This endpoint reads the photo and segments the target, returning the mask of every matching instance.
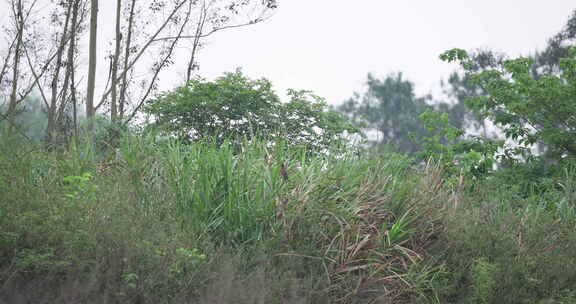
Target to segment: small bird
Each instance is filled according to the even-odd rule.
[[[285,181],[288,181],[288,176],[285,164],[283,163],[280,168],[280,174]]]

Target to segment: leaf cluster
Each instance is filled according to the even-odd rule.
[[[210,139],[222,143],[228,139],[250,139],[257,136],[270,140],[285,139],[294,145],[304,146],[313,150],[322,150],[333,144],[345,143],[345,136],[359,132],[346,118],[334,111],[329,110],[324,100],[308,91],[288,90],[289,101],[283,104],[272,88],[272,84],[266,79],[251,80],[238,70],[211,81],[199,78],[193,80],[171,92],[164,93],[147,104],[143,111],[156,117],[153,126],[160,128],[165,133],[188,142]]]
[[[500,67],[485,70],[478,72],[474,71],[474,62],[470,59],[465,51],[460,49],[453,49],[441,55],[441,59],[447,61],[458,61],[468,74],[473,82],[486,91],[487,95],[471,97],[467,101],[467,105],[474,110],[478,111],[483,118],[488,118],[501,127],[507,139],[517,142],[519,146],[505,149],[505,156],[509,159],[520,157],[531,160],[534,156],[530,149],[533,145],[538,144],[544,145],[547,149],[547,157],[558,160],[565,156],[573,157],[576,152],[576,120],[574,114],[576,110],[576,104],[574,100],[576,93],[576,49],[570,50],[570,57],[561,59],[559,65],[561,72],[557,75],[548,74],[535,78],[531,72],[534,60],[530,58],[521,58],[504,61]]]
[[[438,111],[429,109],[419,116],[430,135],[418,138],[421,142],[424,149],[420,152],[416,154],[418,160],[427,160],[435,157],[442,163],[445,168],[447,174],[470,174],[475,177],[480,177],[490,172],[496,160],[496,154],[499,148],[503,146],[504,141],[478,137],[463,139],[464,131],[460,128],[453,126],[450,121],[448,113],[442,113]]]

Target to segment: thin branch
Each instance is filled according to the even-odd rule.
[[[34,7],[35,7],[37,0],[34,0],[28,8],[22,21],[22,24],[16,23],[17,31],[23,35],[23,28],[19,28],[28,21]],[[3,69],[0,73],[0,83],[1,83],[9,60],[12,48],[18,39],[18,35],[16,35],[9,48],[9,52],[6,57],[4,63]],[[36,80],[27,88],[22,93],[18,93],[20,98],[15,101],[16,105],[21,103],[31,92],[36,83]],[[23,43],[22,47],[26,53],[26,45]],[[16,16],[16,13],[12,5],[12,11]],[[42,70],[45,71],[47,67]],[[33,76],[32,79],[36,79]]]
[[[122,35],[120,26],[121,14],[121,0],[117,0],[116,15],[115,38],[115,50],[113,60],[111,60],[111,65],[112,85],[110,109],[111,111],[111,122],[114,123],[118,120],[118,96],[117,98],[118,86],[117,74],[120,52]]]
[[[48,108],[49,108],[48,100],[46,96],[42,87],[39,82],[40,77],[48,70],[49,65],[54,58],[55,58],[56,54],[53,55],[43,68],[41,73],[38,76],[35,70],[29,55],[27,48],[25,46],[24,50],[28,63],[30,69],[35,79],[34,83],[38,88],[40,92],[42,98],[47,109]]]
[[[140,51],[128,66],[124,68],[124,70],[118,77],[117,82],[122,77],[130,70],[143,54],[148,47],[154,42],[156,38],[162,31],[170,21],[172,18],[180,9],[187,1],[184,1],[174,8],[174,9],[164,22],[147,43],[143,47]],[[103,95],[99,104],[95,107],[95,111],[99,109],[104,103],[106,99],[111,92],[111,88],[109,87]]]
[[[19,72],[21,54],[21,50],[23,42],[24,21],[22,4],[21,0],[19,0],[17,4],[12,0],[12,12],[16,29],[16,43],[12,66],[12,84],[10,93],[7,113],[9,120],[13,119],[14,112],[16,111],[17,103],[18,80],[20,76],[20,70]]]
[[[17,124],[10,119],[9,118],[9,114],[6,114],[0,113],[0,121],[6,120],[14,129],[12,130],[14,130],[25,138],[29,141],[32,142],[33,140],[29,137],[22,131],[20,129]]]
[[[189,62],[188,65],[186,77],[186,82],[189,82],[191,78],[192,69],[194,68],[195,57],[198,47],[200,43],[200,36],[203,30],[207,17],[207,11],[205,3],[205,1],[203,1],[202,9],[198,23],[196,29],[196,37],[194,38],[192,51],[191,52],[191,57]]]
[[[4,76],[8,67],[8,62],[11,56],[12,50],[16,42],[16,37],[14,37],[14,38],[8,49],[8,52],[4,60],[3,67],[2,65],[2,69],[0,72],[0,83],[1,85]]]
[[[246,23],[226,26],[221,27],[212,29],[211,31],[205,34],[197,35],[185,35],[180,37],[176,36],[158,38],[153,40],[155,42],[166,40],[179,39],[188,39],[205,38],[212,35],[213,34],[222,30],[237,28],[243,27],[256,24],[265,20],[267,19],[255,19],[257,20],[253,20]]]
[[[171,44],[169,48],[168,53],[157,68],[148,88],[147,91],[140,101],[137,107],[133,111],[129,118],[124,121],[123,124],[126,124],[134,118],[136,114],[140,109],[143,105],[151,92],[154,84],[159,73],[165,65],[171,56],[176,45],[179,39],[174,39]],[[192,1],[190,3],[188,13],[186,14],[186,18],[181,27],[178,34],[181,35],[189,21],[191,10]]]
[[[124,61],[123,65],[125,70],[129,63],[130,50],[132,37],[133,21],[135,4],[135,0],[132,0],[128,19],[127,34],[125,49]],[[121,81],[121,85],[119,101],[119,116],[123,119],[125,113],[124,108],[126,101],[127,79],[127,73],[123,73]]]
[[[51,100],[49,110],[49,118],[55,113],[57,101],[58,97],[63,95],[63,91],[67,89],[65,85],[59,93],[57,85],[60,78],[60,72],[63,58],[64,54],[64,50],[68,42],[67,35],[68,37],[68,25],[70,24],[70,20],[72,7],[70,4],[66,12],[66,17],[61,36],[59,45],[57,50],[56,63],[54,73],[52,78],[51,87]],[[50,118],[49,120],[49,128],[53,126],[50,125]],[[49,130],[47,131],[51,132],[54,130]],[[58,38],[56,35],[56,42]],[[73,25],[72,28],[73,29],[75,25]]]

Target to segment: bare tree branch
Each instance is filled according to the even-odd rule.
[[[188,64],[186,78],[186,82],[189,82],[191,78],[191,73],[195,66],[195,56],[200,43],[200,36],[203,30],[207,17],[207,9],[204,0],[203,3],[202,8],[199,19],[197,24],[195,37],[193,43],[193,47],[191,53],[190,59]]]
[[[127,30],[124,59],[123,67],[126,71],[129,64],[130,49],[132,40],[133,24],[135,5],[135,0],[132,0],[128,20]],[[123,73],[121,81],[121,85],[119,103],[119,107],[120,117],[123,118],[124,116],[124,112],[126,100],[126,92],[128,84],[127,79],[127,73]]]
[[[129,118],[124,121],[123,124],[129,123],[135,116],[147,99],[153,88],[159,73],[162,69],[167,63],[171,56],[178,41],[178,39],[174,39],[171,44],[168,50],[167,54],[156,69],[154,75],[146,92],[139,102],[138,106],[134,109]],[[186,17],[179,30],[178,34],[181,35],[189,21],[191,13],[192,7],[192,2],[189,2],[189,7],[187,12]]]
[[[16,29],[16,42],[12,66],[12,85],[10,93],[7,114],[8,119],[10,122],[14,122],[14,117],[17,105],[18,80],[20,76],[19,66],[23,41],[24,21],[23,14],[22,1],[18,0],[16,5],[13,1],[11,6]]]
[[[50,144],[56,132],[56,125],[58,120],[57,107],[59,97],[64,91],[58,92],[58,83],[60,79],[60,72],[62,64],[62,59],[64,55],[64,50],[67,44],[68,29],[70,21],[72,5],[69,5],[65,15],[65,21],[62,27],[62,33],[60,36],[60,42],[57,48],[56,62],[51,83],[51,97],[48,109],[48,118],[46,134]],[[54,40],[58,41],[58,35]],[[68,88],[62,88],[63,91]]]
[[[15,36],[8,49],[8,52],[5,58],[4,57],[4,62],[1,70],[0,71],[0,84],[2,83],[3,79],[3,77],[7,74],[8,64],[9,59],[10,59],[13,48],[16,43],[17,38]]]
[[[184,35],[180,37],[174,36],[158,38],[154,40],[154,42],[163,41],[163,40],[182,39],[205,38],[210,36],[213,34],[222,30],[237,28],[243,27],[255,24],[263,21],[267,19],[257,19],[246,23],[239,24],[226,26],[221,27],[212,29],[211,31],[205,34],[197,35]]]
[[[134,65],[140,58],[149,46],[153,43],[156,38],[162,31],[167,25],[174,16],[187,1],[183,1],[174,8],[173,10],[163,23],[150,39],[147,42],[136,56],[128,66],[123,68],[125,69],[122,72],[119,76],[119,78],[123,77]],[[111,89],[108,89],[102,96],[99,104],[95,108],[96,111],[103,105],[106,99],[111,92]]]
[[[112,89],[111,94],[110,111],[111,109],[110,118],[111,122],[114,123],[118,120],[118,100],[117,96],[118,82],[117,75],[119,58],[120,54],[121,42],[122,37],[120,29],[121,11],[122,0],[116,0],[116,15],[115,38],[115,50],[112,62],[111,71],[111,77],[112,81],[111,88]]]
[[[74,59],[75,48],[76,34],[77,29],[80,24],[78,22],[79,4],[81,0],[70,0],[74,2],[70,9],[72,10],[72,19],[69,32],[70,34],[66,64],[66,68],[64,81],[59,95],[61,100],[58,111],[58,119],[59,125],[64,116],[64,111],[70,99],[75,102],[76,98],[75,86],[73,85],[74,79],[74,74],[75,70]],[[69,100],[67,93],[69,86],[72,96]],[[76,117],[74,117],[74,130],[76,130]],[[73,115],[78,114],[74,111]],[[71,81],[72,85],[69,85]]]
[[[41,97],[44,102],[46,108],[49,108],[49,105],[48,100],[44,91],[39,81],[40,77],[47,71],[51,61],[55,58],[56,54],[53,55],[47,62],[43,68],[41,73],[39,76],[36,72],[33,65],[28,52],[27,48],[24,48],[24,50],[27,60],[30,69],[35,79],[34,83],[38,88],[41,95]]]

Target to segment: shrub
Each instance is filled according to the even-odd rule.
[[[272,84],[266,79],[252,80],[246,77],[239,70],[234,73],[228,73],[212,82],[197,78],[172,92],[168,92],[149,102],[143,110],[147,113],[155,116],[154,126],[173,136],[186,141],[213,140],[220,144],[227,140],[242,138],[250,139],[257,136],[262,139],[271,140],[284,137],[292,146],[303,146],[311,150],[318,151],[339,144],[346,143],[344,135],[359,133],[358,129],[354,127],[339,113],[329,110],[325,102],[319,97],[307,91],[288,90],[290,100],[286,103],[281,103],[279,98],[272,89]]]

